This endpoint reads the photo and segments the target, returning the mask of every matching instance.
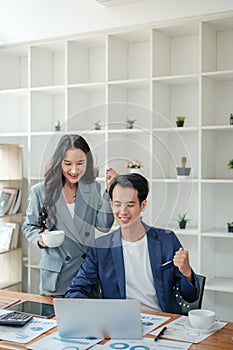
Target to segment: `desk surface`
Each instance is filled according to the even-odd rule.
[[[215,333],[200,343],[192,345],[190,349],[195,350],[222,350],[229,349],[233,350],[233,339],[232,341],[233,333],[233,322],[229,322],[226,326]],[[41,295],[30,294],[19,292],[13,292],[4,290],[0,290],[0,295],[7,297],[14,298],[20,298],[20,302],[28,300],[33,301],[43,302],[52,304],[53,298],[49,297],[39,296]],[[0,340],[0,349],[9,349],[16,350],[26,349],[26,345],[9,342]],[[171,317],[169,322],[179,317],[179,315],[162,313],[156,313],[158,314]],[[39,336],[36,340],[55,331],[57,329],[53,327],[53,329],[40,337]],[[153,312],[148,311],[148,313],[153,314]],[[35,341],[34,339],[31,343]]]

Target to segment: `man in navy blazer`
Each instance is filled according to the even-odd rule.
[[[65,296],[67,298],[86,298],[94,285],[99,282],[103,298],[118,299],[136,299],[140,301],[143,309],[175,313],[180,313],[181,309],[173,295],[174,285],[178,286],[182,297],[189,302],[195,301],[199,294],[199,282],[190,265],[188,251],[184,250],[179,240],[173,231],[154,227],[146,225],[141,219],[141,213],[145,208],[147,203],[146,199],[149,191],[148,181],[141,175],[134,173],[118,176],[109,189],[110,200],[115,219],[120,227],[115,231],[107,235],[97,238],[94,242],[71,285],[67,290]]]

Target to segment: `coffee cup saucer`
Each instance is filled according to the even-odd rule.
[[[218,330],[219,326],[219,321],[215,321],[212,327],[208,329],[197,329],[192,327],[188,320],[187,320],[184,325],[188,330],[190,330],[204,334],[207,334],[215,331]]]

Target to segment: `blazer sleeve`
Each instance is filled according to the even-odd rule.
[[[100,184],[96,182],[96,186],[99,200],[97,214],[96,212],[95,226],[99,231],[104,232],[108,232],[111,228],[113,224],[114,220],[114,219],[111,207],[109,201],[110,197],[108,193],[106,191],[104,192],[102,197],[101,198],[100,191]]]
[[[42,205],[41,191],[39,191],[38,187],[34,186],[33,185],[29,198],[29,202],[28,207],[26,211],[26,217],[22,227],[25,238],[31,242],[35,244],[37,244],[38,234],[39,234],[41,230],[39,226],[38,225],[38,221],[39,213],[41,209]]]
[[[98,260],[96,250],[97,249],[92,246],[89,251],[86,257],[78,271],[77,275],[74,278],[71,283],[71,285],[67,290],[65,294],[65,298],[88,298],[89,293],[92,291],[93,287],[97,284],[99,280],[98,275]]]

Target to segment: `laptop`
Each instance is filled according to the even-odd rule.
[[[142,323],[140,317],[141,306],[140,302],[136,300],[118,299],[72,299],[54,298],[54,307],[59,336],[67,338],[85,338],[89,337],[102,338],[127,339],[140,339],[142,336]]]

